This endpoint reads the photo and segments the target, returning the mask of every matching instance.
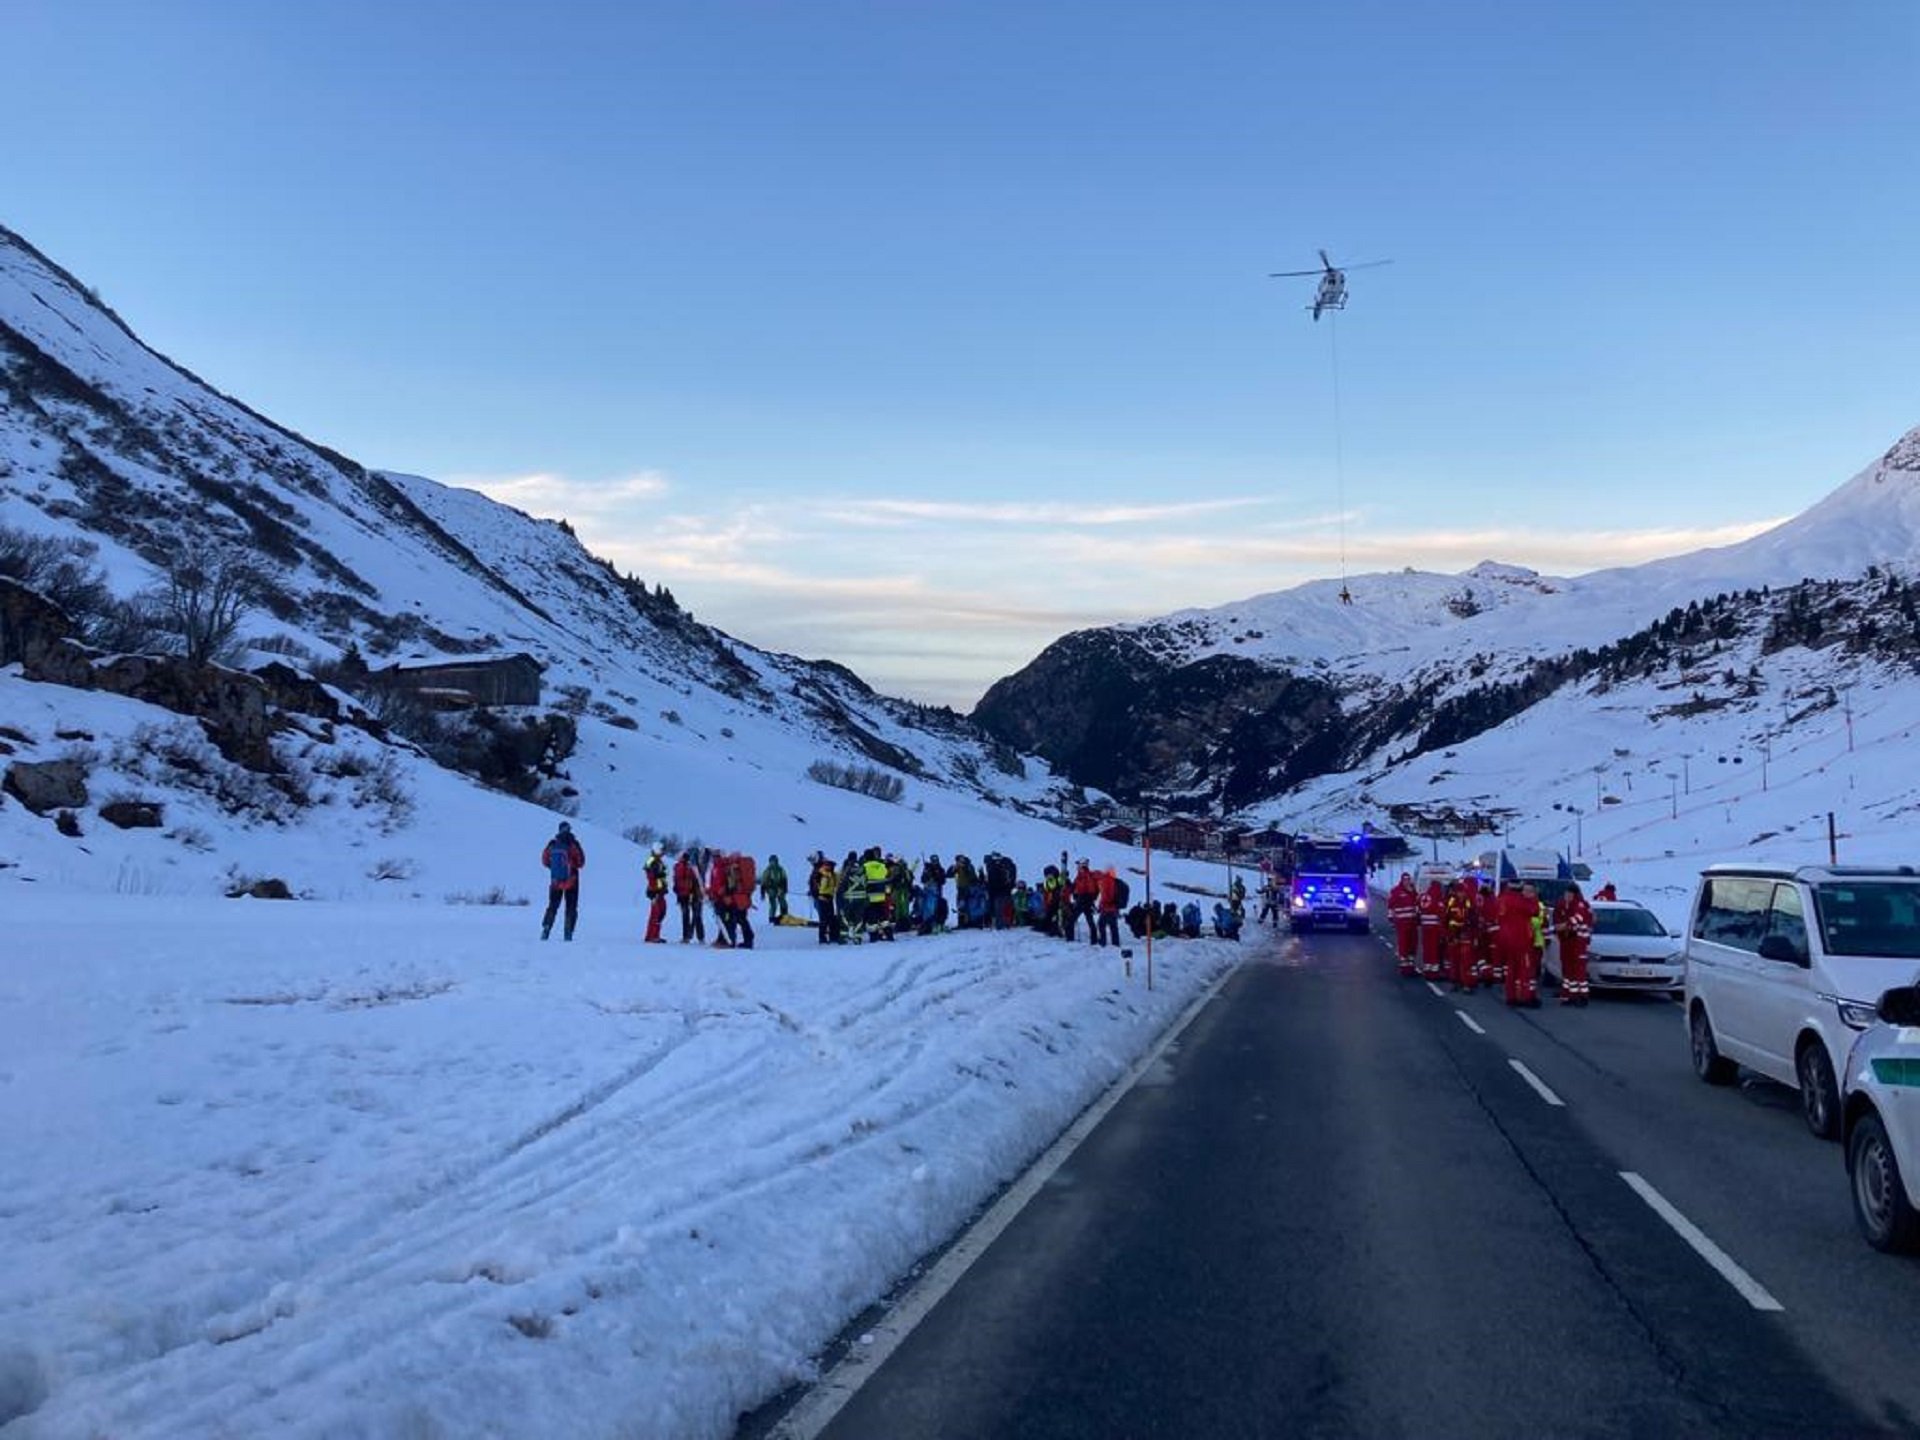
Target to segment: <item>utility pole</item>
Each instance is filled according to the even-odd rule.
[[[1847,738],[1847,748],[1849,753],[1854,752],[1854,740],[1853,719],[1851,707],[1851,686],[1843,692],[1844,698],[1844,710]]]
[[[1681,758],[1683,769],[1683,779],[1684,793],[1690,794],[1690,754],[1683,754]]]
[[[1151,824],[1152,814],[1150,797],[1143,800],[1143,824],[1142,835],[1143,847],[1145,903],[1147,910],[1147,922],[1145,936],[1145,961],[1147,988],[1153,989],[1153,974],[1152,963],[1155,916],[1152,899],[1151,878]],[[1130,963],[1127,970],[1130,976]]]
[[[1677,819],[1678,776],[1669,771],[1666,776],[1670,783],[1670,818]]]

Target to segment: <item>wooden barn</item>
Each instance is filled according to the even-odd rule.
[[[1153,847],[1158,850],[1184,854],[1198,854],[1208,849],[1212,839],[1210,827],[1205,822],[1183,817],[1174,817],[1153,824],[1149,831]]]

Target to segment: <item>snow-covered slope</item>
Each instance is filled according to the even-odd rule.
[[[120,596],[151,586],[183,542],[212,540],[243,552],[266,572],[263,596],[244,625],[243,637],[299,664],[327,664],[354,647],[375,666],[526,651],[544,665],[544,699],[565,698],[578,715],[579,746],[549,794],[614,833],[636,826],[717,839],[772,778],[801,777],[814,762],[882,768],[909,783],[908,806],[939,794],[1036,809],[1058,794],[1043,764],[1024,761],[953,714],[879,696],[841,666],[759,651],[695,621],[667,595],[589,555],[568,528],[424,478],[371,471],[260,416],[150,349],[67,273],[12,233],[0,228],[0,522],[15,531],[86,544]],[[0,803],[0,858],[41,851],[45,823]],[[9,752],[18,760],[58,759],[60,723],[21,725]],[[126,840],[154,873],[204,871],[153,835]],[[69,883],[120,884],[119,870],[71,848],[57,869]],[[80,729],[128,732],[166,719],[105,703]],[[0,674],[0,720],[46,710]],[[185,793],[150,775],[144,783],[186,804]],[[662,785],[665,774],[701,783]]]

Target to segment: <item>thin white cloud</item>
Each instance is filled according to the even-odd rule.
[[[1160,504],[1106,505],[1043,501],[988,502],[980,501],[925,501],[876,498],[869,500],[835,502],[817,512],[834,523],[877,527],[910,525],[921,522],[966,523],[995,526],[1056,525],[1110,526],[1150,523],[1272,503],[1264,499],[1239,498]]]
[[[571,518],[617,514],[638,503],[655,501],[671,492],[669,476],[657,470],[644,470],[629,475],[587,480],[577,479],[553,472],[539,472],[505,476],[473,475],[451,477],[447,483],[480,492],[495,500],[541,518]]]
[[[1165,573],[1284,567],[1328,569],[1344,558],[1349,570],[1406,567],[1443,571],[1464,568],[1487,559],[1523,564],[1552,573],[1575,573],[1642,562],[1746,540],[1780,523],[1776,518],[1713,527],[1543,531],[1503,528],[1392,533],[1349,532],[1344,542],[1334,533],[1295,536],[1243,531],[1220,537],[1190,536],[1153,537],[1126,548],[1128,567]],[[1111,556],[1107,546],[1082,537],[1055,535],[1039,540],[1065,562]]]

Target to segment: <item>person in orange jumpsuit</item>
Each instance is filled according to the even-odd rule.
[[[1439,980],[1445,973],[1444,949],[1446,898],[1442,885],[1438,880],[1432,880],[1418,902],[1418,924],[1422,975],[1429,980]]]
[[[1539,1007],[1533,945],[1535,922],[1540,913],[1539,900],[1510,881],[1502,890],[1496,903],[1497,929],[1496,945],[1506,972],[1504,988],[1507,1005]]]
[[[1505,983],[1506,967],[1496,943],[1497,926],[1496,895],[1493,883],[1490,879],[1486,886],[1479,889],[1477,900],[1478,929],[1476,955],[1477,972],[1480,982],[1488,986]]]
[[[1410,873],[1404,872],[1388,895],[1388,916],[1395,934],[1399,974],[1406,976],[1415,975],[1419,919],[1419,902]]]
[[[1446,926],[1454,989],[1471,993],[1477,986],[1477,955],[1479,922],[1478,887],[1476,879],[1469,877],[1455,884],[1447,899]]]
[[[1584,1007],[1588,1003],[1590,991],[1587,954],[1593,926],[1592,910],[1578,886],[1574,884],[1555,906],[1554,925],[1558,940],[1562,981],[1560,1000],[1562,1004]]]

